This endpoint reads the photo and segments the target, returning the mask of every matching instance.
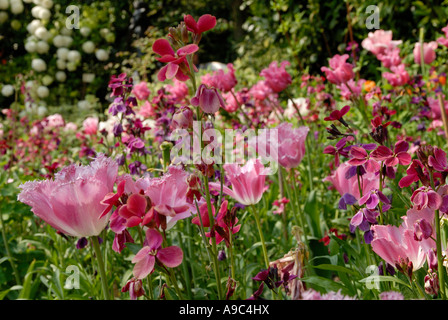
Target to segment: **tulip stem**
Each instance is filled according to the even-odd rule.
[[[258,212],[255,206],[256,205],[251,205],[252,209],[254,215],[258,230],[262,247],[265,263],[267,269],[269,269],[269,261],[266,246],[263,234],[261,227],[261,223],[259,217]]]
[[[100,247],[98,239],[98,236],[93,236],[91,237],[92,241],[92,245],[97,259],[98,265],[102,286],[104,298],[106,300],[110,300],[110,296],[107,281],[106,274],[104,266],[104,263]]]
[[[445,272],[443,264],[442,250],[441,241],[441,232],[440,223],[439,210],[435,210],[435,218],[436,235],[437,239],[436,243],[437,249],[438,271],[439,280],[440,294],[442,299],[444,300],[446,299],[445,286]]]

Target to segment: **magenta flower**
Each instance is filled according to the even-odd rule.
[[[281,62],[279,67],[277,61],[270,62],[269,68],[264,69],[260,72],[260,76],[264,77],[266,85],[270,87],[273,91],[277,93],[282,91],[286,89],[290,85],[292,81],[291,76],[285,69],[285,67],[290,65],[290,61],[285,61]]]
[[[153,218],[157,223],[157,225],[162,225],[166,222],[166,228],[169,229],[174,226],[177,221],[191,216],[192,212],[196,211],[195,205],[188,202],[187,199],[188,185],[187,180],[190,175],[180,167],[170,166],[167,171],[162,177],[149,179],[147,178],[142,178],[136,181],[133,187],[133,193],[137,193],[143,190],[145,196],[149,197],[153,206],[151,210],[154,215]]]
[[[369,156],[369,155],[366,150],[362,147],[354,146],[352,146],[350,150],[350,154],[352,158],[347,163],[353,166],[359,166],[364,165],[367,172],[378,172],[380,169],[380,164],[374,159],[372,159],[372,155]]]
[[[329,116],[324,118],[325,121],[334,121],[338,120],[340,121],[345,114],[347,114],[350,109],[350,106],[346,105],[340,110],[335,110],[331,112]]]
[[[410,199],[413,204],[415,209],[420,210],[425,208],[429,208],[433,210],[438,210],[442,203],[442,197],[430,187],[424,186],[414,191]]]
[[[191,104],[194,106],[199,106],[203,112],[213,114],[218,111],[220,107],[225,108],[225,104],[223,99],[219,92],[218,92],[216,88],[208,88],[202,83],[197,90],[196,95],[191,100]]]
[[[434,147],[433,152],[434,155],[430,155],[428,159],[428,161],[429,165],[439,172],[448,172],[448,165],[446,153],[441,149],[437,147]]]
[[[423,43],[423,60],[425,64],[430,64],[435,60],[436,56],[435,49],[436,49],[438,45],[436,41],[432,41],[428,43]],[[421,64],[422,60],[421,59],[421,45],[418,41],[415,45],[413,52],[414,56],[414,62],[418,64]]]
[[[340,163],[340,155],[346,157],[348,157],[348,153],[346,149],[347,138],[345,137],[338,141],[334,147],[330,145],[324,148],[323,153],[325,154],[329,154],[334,155],[335,159],[335,166],[338,167]]]
[[[402,178],[399,182],[399,187],[402,188],[410,186],[413,183],[421,180],[423,184],[427,185],[428,183],[429,185],[429,180],[426,176],[424,172],[425,167],[423,165],[420,160],[414,159],[411,163],[406,171],[407,175]]]
[[[209,14],[204,14],[199,18],[197,22],[196,21],[191,15],[185,15],[184,17],[184,21],[188,31],[189,31],[195,34],[199,35],[206,31],[213,29],[216,25],[216,18],[213,16]]]
[[[143,81],[136,85],[135,85],[132,91],[132,92],[138,100],[147,100],[151,92],[150,91],[147,86],[147,83]]]
[[[324,67],[321,68],[321,71],[325,72],[327,80],[335,84],[340,84],[345,83],[354,78],[355,75],[353,71],[353,66],[345,61],[350,57],[347,53],[343,55],[336,55],[332,58],[331,58],[329,62],[330,68]]]
[[[128,197],[126,204],[122,205],[118,210],[118,214],[126,220],[125,225],[127,227],[133,227],[142,224],[147,224],[145,223],[149,218],[151,213],[149,211],[148,204],[150,204],[147,199],[143,195],[139,194],[133,194]]]
[[[18,196],[18,201],[30,205],[34,214],[45,221],[54,228],[65,234],[79,238],[93,236],[98,236],[108,223],[108,216],[100,217],[107,205],[100,203],[106,195],[112,192],[118,172],[118,166],[116,161],[101,154],[88,166],[78,166],[74,164],[64,168],[56,174],[54,180],[34,181],[29,181],[20,186],[22,190]]]
[[[225,171],[226,177],[230,182],[233,188],[231,189],[223,185],[223,192],[231,197],[241,204],[246,205],[252,205],[257,203],[261,200],[264,190],[265,182],[265,178],[268,173],[268,171],[263,165],[259,159],[249,159],[246,164],[242,167],[236,163],[223,165]],[[220,183],[210,183],[210,186],[215,190],[220,190]]]
[[[163,264],[167,267],[172,268],[179,266],[182,262],[183,258],[183,252],[178,246],[170,246],[162,249],[162,245],[163,239],[159,232],[154,229],[148,229],[146,232],[145,245],[134,257],[131,262],[135,264],[133,271],[133,275],[138,279],[142,279],[153,272],[156,261]]]
[[[130,291],[129,292],[131,300],[135,300],[139,297],[144,295],[145,293],[144,289],[143,288],[142,280],[134,277],[132,279],[128,280],[126,284],[121,290],[122,293]]]
[[[371,154],[372,158],[378,161],[384,161],[384,164],[387,166],[393,167],[399,164],[402,165],[409,165],[411,162],[411,155],[407,152],[409,148],[409,143],[403,140],[399,140],[395,145],[393,152],[387,147],[381,145],[375,150]]]
[[[227,73],[224,73],[224,70],[221,69],[213,73],[213,75],[207,74],[201,77],[202,83],[210,87],[214,87],[218,88],[222,92],[226,93],[232,90],[236,86],[237,82],[235,75],[235,70],[233,64],[229,63],[227,66]]]
[[[164,39],[159,39],[154,42],[152,47],[153,51],[162,57],[156,59],[161,62],[168,63],[158,72],[158,80],[162,82],[167,79],[171,79],[175,78],[180,81],[185,81],[189,79],[188,74],[190,72],[188,64],[186,60],[187,55],[192,54],[200,48],[195,44],[190,44],[183,47],[174,52],[168,40]]]

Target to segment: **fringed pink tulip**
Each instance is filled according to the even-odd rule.
[[[108,215],[100,217],[108,205],[100,203],[108,193],[112,192],[118,172],[118,165],[116,161],[101,154],[87,166],[80,166],[73,164],[56,173],[54,180],[30,181],[20,186],[22,190],[18,196],[18,200],[32,207],[33,213],[64,234],[76,237],[83,237],[98,236],[108,223]]]

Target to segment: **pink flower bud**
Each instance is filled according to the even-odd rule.
[[[171,126],[172,124],[173,129],[186,129],[192,126],[193,120],[193,114],[192,110],[188,107],[185,106],[180,108],[175,112],[173,116]]]
[[[425,219],[418,219],[414,224],[414,238],[416,241],[420,241],[423,239],[427,239],[431,236],[433,231],[430,223]]]

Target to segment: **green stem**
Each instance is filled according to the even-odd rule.
[[[110,295],[107,282],[106,274],[104,266],[104,263],[99,243],[98,238],[98,236],[91,236],[92,244],[97,260],[102,286],[103,293],[105,301],[106,300],[110,300]]]
[[[445,286],[445,270],[443,264],[442,248],[441,241],[441,232],[440,223],[439,210],[435,210],[435,218],[436,236],[437,255],[438,265],[438,270],[440,293],[442,299],[444,300],[446,299]]]
[[[266,269],[269,269],[269,260],[265,242],[262,230],[261,225],[260,219],[256,208],[255,205],[251,205],[251,206],[254,216],[257,226],[262,246],[263,254],[265,262]]]
[[[21,282],[17,268],[13,260],[13,258],[9,249],[8,241],[6,236],[4,224],[2,214],[0,211],[0,218],[2,233],[3,240],[5,248],[8,258],[9,261],[13,270],[14,275],[16,280],[16,284],[21,286]]]

